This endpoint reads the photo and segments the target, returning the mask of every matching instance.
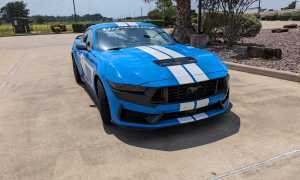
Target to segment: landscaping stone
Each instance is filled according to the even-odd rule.
[[[217,46],[210,46],[208,49],[215,52],[223,59],[226,61],[231,62],[254,66],[262,67],[280,70],[284,71],[288,71],[300,74],[300,29],[291,29],[286,33],[272,33],[270,29],[263,29],[257,37],[251,38],[243,38],[241,46],[258,46],[254,44],[265,45],[263,46],[276,49],[279,48],[282,50],[282,59],[274,61],[269,59],[259,58],[244,58],[242,59],[236,58],[239,50],[237,50],[224,46],[219,45]],[[237,46],[233,48],[238,48]]]
[[[259,58],[264,56],[264,48],[256,47],[249,46],[247,49],[248,57],[253,58]]]
[[[236,54],[237,52],[237,56],[235,56],[239,59],[243,59],[248,58],[248,47],[246,46],[233,46],[233,49],[234,47]]]
[[[266,48],[262,47],[257,47],[249,46],[247,50],[248,54],[248,57],[253,58],[260,58],[269,59],[274,58],[281,59],[282,57],[282,53],[281,49]]]
[[[291,29],[295,29],[299,27],[298,26],[297,24],[291,24],[287,25],[284,25],[283,28]]]
[[[206,47],[209,41],[209,36],[205,34],[193,34],[191,37],[191,44],[193,47],[202,48]]]
[[[286,28],[275,28],[277,29],[272,29],[272,33],[280,33],[287,32],[290,30]]]
[[[278,48],[278,49],[269,48],[265,48],[264,51],[264,56],[261,58],[267,59],[271,59],[271,57],[274,61],[274,58],[281,59],[282,57],[282,50]]]

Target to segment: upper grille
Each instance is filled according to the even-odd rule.
[[[227,81],[226,77],[224,78],[217,79],[191,84],[183,85],[168,87],[161,88],[157,91],[156,92],[152,99],[154,103],[163,103],[161,102],[168,103],[177,103],[191,101],[203,99],[214,95],[227,90]],[[157,100],[160,99],[161,101]]]

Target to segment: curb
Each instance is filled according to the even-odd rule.
[[[300,74],[289,72],[277,70],[275,70],[267,68],[258,67],[246,65],[236,63],[228,62],[224,62],[228,67],[229,69],[239,71],[255,74],[271,77],[286,80],[300,83]]]

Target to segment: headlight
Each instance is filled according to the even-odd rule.
[[[133,93],[144,93],[146,90],[146,88],[141,86],[129,85],[125,84],[121,84],[110,82],[109,83],[110,85],[114,91],[124,92]]]

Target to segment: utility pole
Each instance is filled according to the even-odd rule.
[[[260,18],[261,8],[261,0],[259,0],[258,15]]]
[[[163,10],[162,8],[163,12],[163,24],[165,28],[166,25],[166,17],[165,12],[166,14],[165,10],[166,12],[166,0],[163,0],[163,5],[162,3],[163,7]]]
[[[198,34],[201,34],[202,32],[202,0],[199,0],[198,9],[198,19],[197,20],[198,26],[197,30]]]
[[[77,17],[76,12],[75,0],[73,0],[73,8],[74,14],[73,18],[76,23],[77,20],[76,15]]]

